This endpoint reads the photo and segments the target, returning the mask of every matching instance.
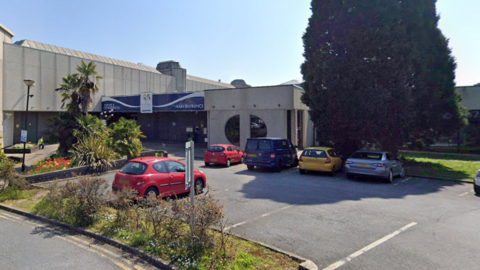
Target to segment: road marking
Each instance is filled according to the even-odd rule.
[[[288,205],[279,209],[274,210],[270,212],[265,213],[260,216],[238,223],[235,224],[230,226],[225,229],[227,231],[239,226],[243,225],[250,222],[260,219],[260,218],[269,216],[271,214],[285,210],[299,204],[300,202],[299,203]]]
[[[461,194],[458,196],[462,197],[467,195],[471,193],[472,192],[466,192]]]
[[[398,185],[407,181],[411,179],[411,177],[409,177],[399,182],[394,184],[394,186]]]
[[[342,266],[348,262],[368,251],[385,242],[396,236],[406,230],[418,224],[415,222],[411,222],[411,223],[388,235],[378,240],[359,250],[353,253],[344,259],[338,261],[323,269],[324,270],[334,270]]]

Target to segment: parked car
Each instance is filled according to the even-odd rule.
[[[384,151],[370,151],[362,150],[354,153],[345,161],[345,171],[348,178],[352,178],[356,175],[360,175],[378,177],[385,179],[389,182],[393,182],[394,176],[405,177],[405,170],[403,166],[403,163],[392,154]]]
[[[334,149],[327,147],[307,147],[302,153],[299,159],[299,171],[302,175],[307,171],[330,172],[332,176],[338,171],[342,169],[342,160],[340,156],[338,156]]]
[[[244,163],[247,165],[248,170],[252,170],[256,167],[265,167],[274,168],[278,172],[282,171],[283,166],[290,166],[294,167],[298,166],[298,159],[296,146],[293,145],[288,139],[260,137],[258,138],[251,138],[247,140],[245,151],[246,155]]]
[[[112,187],[113,192],[115,193],[123,189],[133,189],[138,192],[138,197],[147,197],[151,195],[165,197],[190,192],[190,188],[186,189],[185,184],[186,164],[174,159],[161,157],[143,157],[130,160],[120,171],[116,173]],[[206,178],[203,172],[194,168],[194,176],[195,194],[201,194],[206,184]]]
[[[208,166],[212,163],[218,164],[222,164],[228,167],[233,163],[244,163],[244,153],[237,148],[237,147],[233,145],[223,144],[216,144],[214,145],[210,145],[207,149],[204,154],[204,161],[206,166]]]
[[[474,190],[476,195],[480,195],[480,170],[478,170],[474,179]]]

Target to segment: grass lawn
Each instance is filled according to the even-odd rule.
[[[404,164],[407,174],[430,177],[436,177],[455,180],[462,180],[472,182],[476,173],[480,168],[480,156],[465,156],[457,154],[435,153],[401,153],[400,156],[406,159]]]

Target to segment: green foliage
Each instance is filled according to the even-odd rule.
[[[232,268],[233,270],[237,270],[252,269],[254,264],[254,261],[252,257],[248,254],[244,252],[241,252],[236,258],[234,262],[234,264]]]
[[[80,177],[77,182],[69,182],[60,188],[57,184],[53,184],[48,187],[49,192],[47,196],[42,199],[34,208],[35,213],[64,222],[80,226],[88,226],[94,223],[98,218],[97,212],[106,204],[106,197],[105,192],[109,185],[105,179],[97,178]]]
[[[112,123],[109,127],[110,136],[109,140],[109,144],[115,151],[121,155],[125,155],[129,158],[139,155],[143,148],[141,143],[140,138],[145,138],[141,130],[139,125],[136,124],[135,120],[128,120],[122,117],[117,121],[119,122]]]
[[[96,135],[103,136],[108,136],[105,129],[103,124],[100,119],[96,116],[90,115],[81,115],[77,120],[77,128],[74,130],[73,135],[78,138],[86,136]]]
[[[443,136],[451,136],[466,123],[466,111],[460,106],[460,97],[455,91],[455,74],[456,64],[448,45],[448,41],[438,27],[439,16],[437,15],[435,6],[436,0],[422,0],[418,1],[404,1],[404,21],[406,25],[411,48],[414,71],[412,80],[410,83],[414,89],[413,93],[415,112],[414,121],[407,131],[410,138],[428,140],[436,140]]]
[[[87,115],[92,103],[92,99],[91,95],[97,93],[99,89],[98,86],[103,77],[98,75],[95,65],[91,61],[87,64],[82,60],[81,64],[77,68],[78,73],[68,75],[62,79],[62,84],[54,90],[61,92],[62,100],[62,108],[66,108],[68,113],[72,114],[73,117],[79,117],[80,114]],[[93,76],[93,79],[89,78]]]
[[[9,191],[14,193],[18,191],[24,190],[28,185],[27,180],[26,182],[25,177],[17,173],[15,169],[15,163],[11,160],[7,158],[3,158],[5,159],[0,159],[0,193]]]
[[[413,72],[408,40],[402,14],[403,2],[392,0],[379,0],[317,1],[313,0],[312,5],[312,15],[303,38],[305,62],[302,64],[301,71],[303,75],[305,92],[302,98],[303,102],[310,107],[310,116],[316,125],[319,139],[322,144],[332,142],[339,151],[346,155],[367,143],[380,145],[384,149],[396,152],[402,140],[401,131],[411,123],[413,117],[411,76]]]
[[[47,128],[49,136],[47,140],[51,142],[55,141],[59,142],[59,146],[58,151],[60,155],[64,156],[68,155],[68,152],[77,141],[77,138],[73,134],[74,130],[78,127],[78,122],[73,116],[73,115],[67,112],[62,112],[55,116],[51,117],[47,119]]]
[[[77,143],[73,146],[71,150],[69,151],[73,159],[73,163],[79,166],[90,166],[93,170],[98,171],[104,171],[112,167],[112,163],[117,157],[118,159],[118,154],[108,145],[106,133],[102,134],[95,134],[83,135],[77,138]]]

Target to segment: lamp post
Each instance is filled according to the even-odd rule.
[[[27,98],[26,113],[24,127],[25,132],[27,131],[28,115],[29,107],[30,89],[31,86],[34,86],[35,81],[26,79],[24,81],[25,85],[27,85]],[[24,141],[23,155],[22,164],[22,173],[25,173],[25,154],[27,138],[25,136]]]

